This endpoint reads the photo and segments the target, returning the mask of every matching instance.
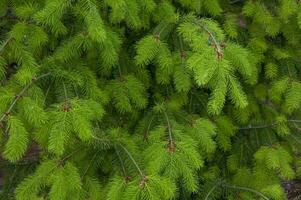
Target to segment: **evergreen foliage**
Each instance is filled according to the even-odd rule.
[[[22,200],[128,200],[210,199],[231,200],[283,200],[287,198],[281,182],[301,177],[300,147],[301,99],[301,45],[301,2],[296,0],[140,0],[0,0],[0,198]]]

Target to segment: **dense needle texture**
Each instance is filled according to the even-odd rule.
[[[301,2],[297,0],[0,0],[0,199],[14,200],[286,200],[287,196],[283,184],[301,177]]]

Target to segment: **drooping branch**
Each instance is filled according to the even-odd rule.
[[[127,149],[128,148],[125,148],[122,144],[118,144],[126,153],[135,166],[139,173],[142,179],[145,179],[145,175],[142,171],[137,163],[131,154]]]
[[[97,156],[97,155],[99,152],[98,150],[93,156],[90,161],[86,168],[85,169],[85,170],[82,176],[81,175],[81,180],[83,180],[91,166],[93,162]]]
[[[152,116],[152,117],[149,122],[148,125],[146,132],[144,133],[143,140],[146,141],[148,140],[148,136],[149,134],[150,128],[155,117],[156,116]]]
[[[9,43],[12,39],[12,37],[9,37],[9,38],[5,40],[1,45],[0,43],[0,55],[4,49]]]
[[[115,147],[117,146],[114,146],[117,156],[119,160],[120,164],[122,168],[122,172],[127,182],[128,177],[127,176],[126,170],[123,162],[120,156],[119,150]]]
[[[278,124],[274,122],[270,124],[266,124],[255,126],[257,125],[251,125],[251,124],[245,127],[240,127],[237,129],[242,130],[257,129],[261,129],[273,127],[274,126]]]
[[[301,120],[295,119],[291,119],[286,121],[296,123],[301,123]]]
[[[209,200],[208,199],[210,196],[214,191],[220,184],[215,184],[210,190],[207,194],[205,198],[205,200]]]
[[[269,124],[255,125],[251,125],[251,124],[245,127],[240,127],[237,129],[242,130],[258,129],[261,129],[273,127],[279,124],[275,121],[273,122],[272,122]],[[295,119],[290,119],[288,120],[287,121],[287,122],[300,123],[301,123],[301,120]]]
[[[230,4],[234,4],[242,2],[244,0],[231,0],[230,3]]]
[[[142,171],[138,164],[131,154],[127,149],[127,148],[123,146],[123,145],[119,143],[118,145],[121,147],[128,156],[136,168],[138,172],[141,177],[141,182],[142,182],[146,181],[147,177],[146,176]],[[120,161],[121,165],[124,175],[126,175],[126,170],[124,166],[124,164],[120,156],[120,154],[115,144],[114,146],[115,150],[118,157]],[[92,137],[95,139],[99,140],[101,139],[95,136]]]
[[[24,87],[15,97],[11,103],[9,107],[6,111],[6,112],[3,113],[0,119],[0,123],[10,114],[15,105],[18,101],[24,94],[34,83],[40,79],[45,77],[49,75],[50,75],[50,73],[46,73],[46,74],[41,75],[37,77],[32,78],[31,82]]]
[[[270,200],[270,198],[269,198],[260,192],[251,188],[239,186],[226,184],[222,184],[222,186],[228,188],[232,189],[241,190],[247,191],[255,194],[261,197],[266,200]]]
[[[163,110],[163,113],[167,122],[169,137],[169,141],[168,139],[169,143],[169,148],[170,152],[174,152],[175,148],[173,139],[172,134],[172,129],[169,118],[165,110]]]

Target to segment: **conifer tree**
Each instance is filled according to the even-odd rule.
[[[283,200],[288,199],[281,182],[301,178],[300,146],[301,100],[301,2],[296,0],[180,0],[176,1],[166,0],[0,0],[0,195],[1,199],[32,200],[167,200],[172,199]]]

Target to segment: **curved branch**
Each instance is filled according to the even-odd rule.
[[[145,175],[144,174],[135,160],[131,154],[122,144],[118,144],[126,153],[133,163],[137,169],[142,179],[145,179]]]
[[[237,129],[242,130],[257,129],[262,129],[272,127],[278,124],[274,122],[270,124],[266,124],[255,126],[250,124],[249,126],[244,127],[240,127]]]
[[[207,200],[212,193],[217,187],[218,186],[220,185],[218,184],[217,184],[213,186],[207,194],[205,198],[205,200]]]
[[[93,156],[90,161],[83,174],[81,177],[81,180],[83,180],[91,166],[99,151],[97,151]]]
[[[41,75],[37,77],[34,77],[31,82],[24,87],[19,94],[16,95],[14,99],[11,103],[9,107],[6,112],[2,115],[0,119],[0,123],[9,115],[11,111],[14,107],[17,102],[30,87],[38,80],[49,75],[50,75],[50,73],[46,73],[46,74]]]
[[[9,43],[12,39],[12,37],[10,37],[4,41],[0,46],[0,54],[4,49]]]
[[[224,184],[221,186],[226,187],[232,189],[242,190],[246,191],[251,192],[261,197],[266,200],[270,200],[270,199],[260,192],[250,188],[244,187],[233,185]]]
[[[277,122],[273,122],[269,124],[264,124],[256,126],[250,124],[249,126],[244,127],[240,127],[237,129],[242,130],[257,129],[261,129],[268,128],[278,125],[278,123]],[[301,123],[301,120],[295,119],[290,119],[288,120],[287,121],[287,122],[300,123]]]
[[[174,142],[172,136],[172,130],[169,118],[165,110],[163,110],[163,113],[166,119],[168,127],[169,139],[169,145],[171,145],[170,147],[172,151],[174,148]]]
[[[289,122],[300,123],[301,123],[301,120],[295,119],[286,120]]]
[[[144,134],[143,139],[144,141],[148,140],[149,131],[152,123],[155,117],[156,116],[152,116],[152,117],[149,122],[146,132]]]
[[[122,171],[125,178],[126,176],[126,172],[124,164],[120,156],[119,151],[116,147],[117,146],[114,146],[117,156],[120,162],[120,164],[122,168]]]
[[[216,49],[217,55],[218,53],[219,58],[223,56],[223,52],[221,47],[220,45],[217,41],[215,37],[211,31],[205,26],[203,24],[202,28],[207,32],[208,35],[209,33],[210,38],[211,38]]]

